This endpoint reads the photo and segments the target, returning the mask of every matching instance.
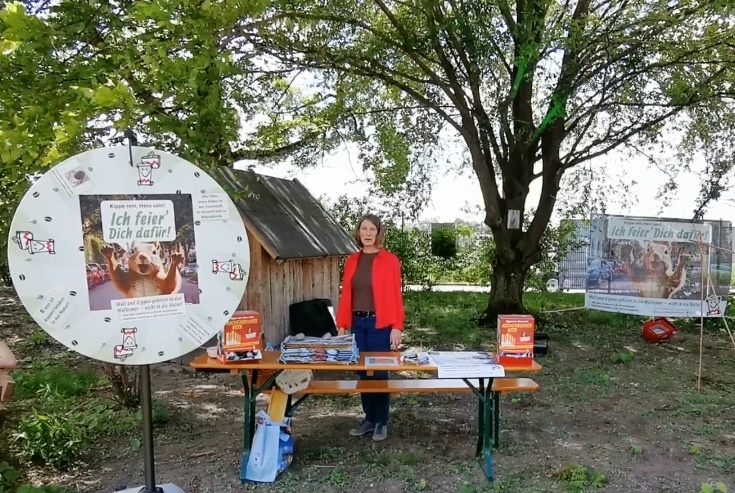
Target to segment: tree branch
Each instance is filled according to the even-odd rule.
[[[454,102],[458,109],[463,105],[459,94],[455,94],[450,86],[449,86],[418,56],[416,51],[405,44],[404,49],[406,53],[437,86],[441,88],[450,99]],[[374,0],[375,4],[377,5],[393,26],[401,35],[406,43],[412,38],[411,34],[406,31],[405,27],[401,24],[393,13],[382,0]]]
[[[312,145],[314,141],[323,135],[323,131],[312,131],[300,140],[278,147],[271,149],[242,149],[232,152],[231,157],[234,162],[244,160],[265,160],[272,159],[288,155]],[[223,165],[229,165],[225,163]]]

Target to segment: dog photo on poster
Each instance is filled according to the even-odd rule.
[[[199,304],[196,249],[192,200],[191,194],[158,194],[154,195],[79,195],[90,311],[115,309],[122,320],[181,314],[184,304]]]

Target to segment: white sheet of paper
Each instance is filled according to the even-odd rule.
[[[77,165],[72,169],[68,171],[59,171],[56,167],[51,170],[52,175],[58,184],[67,196],[72,197],[86,192],[94,188],[94,182],[92,172],[77,162]]]
[[[50,290],[43,298],[42,303],[34,317],[42,320],[49,327],[56,329],[60,329],[64,328],[67,322],[74,311],[75,307],[70,300],[55,290]]]
[[[433,351],[428,353],[437,366],[438,378],[488,378],[501,377],[505,376],[504,366],[498,364],[493,356],[486,352],[444,351]]]
[[[229,207],[229,202],[226,194],[216,193],[202,194],[195,197],[194,204],[194,217],[195,221],[205,222],[210,221],[223,221],[229,219],[230,214]]]
[[[122,322],[154,318],[170,317],[186,315],[185,297],[183,293],[179,293],[174,295],[156,296],[152,296],[141,298],[119,299],[111,301],[113,311],[117,314],[118,320]]]
[[[179,324],[180,331],[200,346],[210,339],[211,330],[207,324],[196,317],[190,315],[185,321]]]

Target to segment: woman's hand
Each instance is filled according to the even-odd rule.
[[[397,351],[401,344],[402,338],[402,331],[398,329],[392,329],[390,335],[390,342],[392,351]]]
[[[345,335],[345,329],[343,328],[339,328],[338,331],[338,336],[341,336]]]

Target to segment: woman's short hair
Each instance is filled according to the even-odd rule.
[[[354,240],[361,249],[363,246],[360,236],[360,227],[364,221],[368,221],[376,227],[378,231],[376,238],[375,245],[378,247],[382,247],[385,236],[385,227],[379,217],[374,214],[365,214],[358,221],[354,230]]]

